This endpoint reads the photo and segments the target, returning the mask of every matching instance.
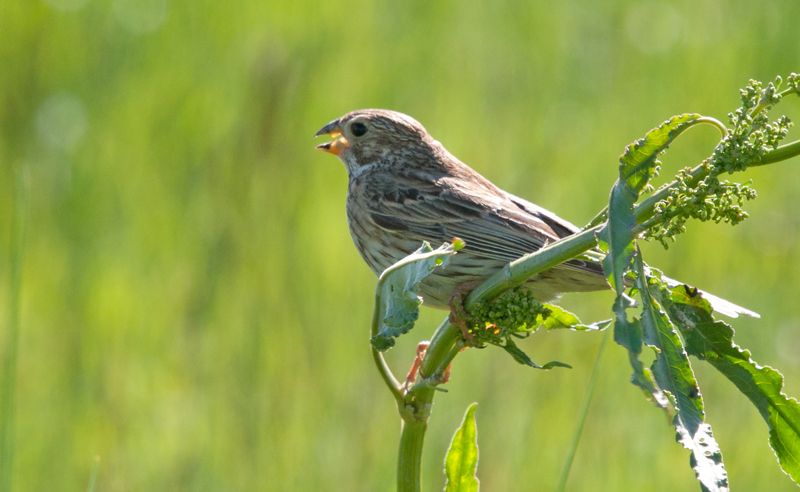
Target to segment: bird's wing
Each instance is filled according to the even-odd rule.
[[[434,243],[448,241],[455,237],[463,239],[467,245],[465,252],[504,263],[514,260],[562,237],[564,231],[553,227],[533,210],[529,210],[513,201],[511,197],[500,190],[473,186],[460,179],[449,176],[440,177],[435,180],[408,174],[402,177],[394,176],[391,182],[373,183],[370,190],[372,197],[367,204],[368,212],[375,223],[384,229],[400,233],[405,236]],[[568,265],[579,269],[597,271],[594,265],[576,261]]]
[[[564,219],[558,216],[552,212],[515,195],[505,192],[509,199],[518,207],[530,214],[535,216],[546,223],[552,229],[562,238],[573,234],[579,231],[579,227]]]

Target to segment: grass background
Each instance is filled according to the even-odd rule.
[[[412,114],[455,154],[501,186],[583,224],[605,203],[622,147],[674,113],[694,111],[722,118],[738,104],[737,90],[750,78],[767,79],[799,69],[798,2],[728,0],[557,2],[469,4],[454,1],[240,2],[145,0],[13,0],[0,6],[0,158],[0,355],[9,357],[10,242],[15,176],[22,172],[28,191],[15,407],[12,480],[15,490],[83,490],[96,466],[97,490],[392,490],[399,425],[393,402],[371,364],[367,339],[374,279],[351,245],[343,210],[347,176],[337,160],[314,151],[313,132],[332,118],[358,107],[388,107]],[[448,392],[436,398],[424,459],[424,481],[429,491],[441,487],[444,450],[469,401],[479,401],[480,476],[485,490],[552,490],[564,460],[600,334],[552,333],[523,343],[536,360],[568,360],[575,369],[537,372],[519,366],[498,349],[470,350],[458,357]],[[760,311],[762,320],[736,320],[737,338],[760,361],[786,373],[788,394],[800,395],[800,335],[796,288],[800,279],[798,159],[747,173],[761,192],[748,221],[739,227],[694,225],[674,248],[646,247],[650,262],[677,277]],[[622,348],[609,343],[590,415],[569,482],[568,490],[697,490],[686,454],[675,442],[668,422],[628,381],[630,371]],[[779,469],[767,444],[767,431],[754,408],[727,382],[697,362],[708,414],[724,453],[732,484],[739,490],[796,490]],[[717,139],[712,127],[690,131],[667,155],[664,174],[705,157]],[[389,356],[396,368],[406,369],[417,340],[427,337],[444,313],[425,311],[418,327]],[[565,297],[565,304],[589,321],[609,316],[610,293]],[[800,100],[792,97],[779,108],[797,118]]]

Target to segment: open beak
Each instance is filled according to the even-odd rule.
[[[340,156],[343,151],[349,148],[349,143],[344,136],[338,119],[333,121],[332,121],[315,133],[315,138],[326,134],[334,139],[331,141],[317,145],[316,148],[323,151],[339,156]]]

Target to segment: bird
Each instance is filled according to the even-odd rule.
[[[579,231],[577,226],[546,209],[502,189],[453,155],[415,119],[400,112],[384,109],[362,109],[349,112],[329,122],[316,132],[315,137],[328,136],[331,140],[317,145],[318,149],[336,156],[343,162],[348,174],[346,213],[350,234],[361,256],[376,275],[418,249],[423,242],[435,245],[461,238],[466,245],[442,268],[438,268],[421,283],[417,291],[425,305],[452,310],[454,297],[464,294],[510,262]],[[539,302],[546,302],[558,298],[562,293],[596,291],[610,288],[603,271],[601,251],[595,250],[531,277],[524,285]],[[700,291],[719,312],[736,318],[738,314],[759,315],[725,300]],[[665,277],[668,285],[681,283]]]
[[[415,119],[403,113],[382,109],[364,109],[350,112],[324,125],[314,136],[328,135],[333,139],[316,147],[337,156],[344,164],[348,174],[346,213],[351,236],[362,258],[377,275],[418,248],[422,242],[437,245],[459,237],[466,245],[444,268],[435,270],[418,288],[425,305],[442,308],[450,307],[453,295],[475,286],[509,262],[578,231],[578,227],[541,207],[503,190],[453,155]],[[573,259],[529,279],[525,286],[540,302],[551,300],[563,293],[609,289],[601,264],[583,259]]]

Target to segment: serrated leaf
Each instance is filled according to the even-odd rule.
[[[614,341],[627,349],[629,362],[633,370],[631,377],[631,382],[642,390],[647,398],[660,408],[666,409],[668,404],[667,398],[655,382],[651,369],[645,367],[640,358],[644,344],[641,321],[636,318],[628,319],[627,309],[633,306],[633,301],[620,289],[617,294],[613,307],[614,317]]]
[[[657,163],[658,155],[666,149],[679,134],[701,121],[702,115],[694,113],[688,113],[673,116],[655,128],[648,131],[644,137],[628,145],[620,158],[619,177],[636,197],[654,175]]]
[[[378,350],[386,350],[394,345],[396,338],[410,330],[418,318],[421,299],[417,294],[418,287],[436,268],[445,267],[452,255],[456,254],[456,249],[452,244],[446,243],[434,250],[427,242],[423,242],[422,246],[413,253],[392,265],[381,274],[376,287],[376,306],[378,323],[377,332],[371,339],[372,345]]]
[[[569,364],[559,361],[551,361],[543,365],[537,364],[509,338],[506,338],[505,343],[501,347],[512,356],[513,359],[519,363],[536,369],[548,370],[557,367],[573,368]]]
[[[702,121],[702,115],[692,113],[673,116],[657,127],[647,132],[644,137],[628,145],[620,158],[619,167],[619,176],[611,192],[608,211],[608,222],[601,236],[608,246],[609,253],[604,260],[603,265],[608,280],[619,295],[624,290],[623,275],[629,267],[633,251],[633,227],[637,224],[633,212],[633,206],[642,190],[655,174],[658,163],[657,158],[677,136],[690,127]]]
[[[675,411],[672,423],[676,430],[676,440],[691,452],[690,462],[703,489],[709,491],[728,491],[728,480],[720,449],[713,435],[711,427],[705,420],[703,400],[695,377],[682,342],[671,320],[652,296],[649,289],[659,289],[659,281],[646,275],[641,257],[637,254],[635,261],[637,272],[637,284],[642,302],[642,313],[641,322],[646,342],[656,348],[656,356],[651,368],[657,385],[668,397]]]
[[[682,285],[669,290],[666,302],[672,315],[681,321],[679,325],[689,354],[708,362],[734,384],[756,407],[769,428],[769,442],[783,470],[796,483],[800,483],[800,404],[795,398],[790,398],[783,393],[783,376],[773,368],[759,365],[752,359],[749,351],[738,346],[733,340],[734,329],[729,325],[712,317],[710,304],[696,291],[688,290]]]
[[[655,173],[658,155],[683,131],[702,120],[700,114],[683,114],[671,118],[649,132],[642,138],[626,147],[619,164],[619,176],[610,193],[607,224],[599,236],[601,245],[608,251],[602,263],[605,275],[617,294],[613,308],[615,314],[614,327],[614,341],[627,349],[630,363],[633,369],[632,382],[641,388],[658,406],[665,407],[666,399],[653,380],[653,376],[639,359],[644,341],[641,324],[637,319],[628,320],[627,309],[633,304],[624,295],[626,273],[630,270],[635,248],[633,229],[636,225],[634,206],[641,192]]]
[[[479,480],[477,476],[477,468],[479,456],[477,441],[477,427],[475,417],[475,412],[477,408],[477,403],[471,403],[467,409],[461,424],[454,434],[446,454],[445,465],[446,482],[444,488],[445,492],[477,492],[479,488]]]
[[[644,393],[646,398],[662,409],[666,409],[668,404],[666,396],[656,384],[651,369],[644,366],[640,359],[643,346],[641,323],[639,319],[628,320],[624,313],[616,317],[614,329],[614,341],[627,349],[629,362],[633,370],[631,377],[631,383],[640,388]]]

